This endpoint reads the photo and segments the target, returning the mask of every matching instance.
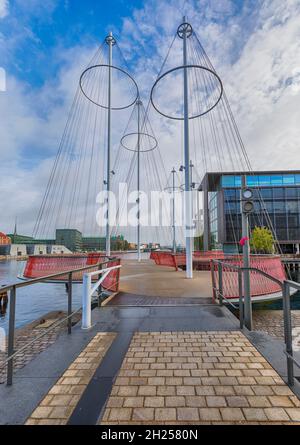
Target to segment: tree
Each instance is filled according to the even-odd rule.
[[[199,235],[201,236],[194,237],[194,250],[196,250],[200,251],[204,249],[204,246],[203,235]]]
[[[251,251],[255,253],[267,254],[274,253],[274,243],[275,243],[273,235],[270,229],[269,229],[265,227],[255,227],[252,232],[250,241]]]

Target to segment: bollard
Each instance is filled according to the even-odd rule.
[[[82,329],[90,329],[92,325],[91,322],[91,275],[87,274],[83,274],[83,289],[82,310]]]
[[[294,384],[294,366],[292,356],[293,358],[292,334],[292,323],[291,319],[290,300],[290,289],[289,284],[285,281],[283,285],[283,302],[284,324],[284,328],[286,348],[287,358],[287,368],[288,384],[292,387]]]

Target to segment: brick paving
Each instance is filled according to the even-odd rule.
[[[300,422],[300,402],[275,371],[241,332],[237,331],[211,332],[157,332],[135,333],[106,405],[102,419],[99,423],[103,425],[108,424],[234,424],[254,423],[289,424]]]
[[[269,335],[279,339],[284,339],[284,319],[282,310],[253,310],[253,318],[254,330],[259,330],[268,333]],[[294,350],[300,350],[300,310],[291,310],[291,316],[293,329],[292,333],[293,337],[293,342]]]
[[[55,343],[61,333],[67,331],[67,321],[54,328],[21,353],[16,355],[14,362],[14,372],[22,368],[32,360],[39,354]],[[29,342],[43,333],[43,329],[39,328],[40,320],[37,320],[26,327],[16,330],[15,339],[15,350],[17,351]],[[6,366],[1,366],[7,358],[7,352],[0,352],[0,384],[6,383],[6,372],[7,374]],[[72,320],[74,324],[81,318],[81,314],[75,314]],[[60,312],[55,320],[66,317],[66,312]],[[48,313],[45,318],[48,322],[52,317],[47,317]]]
[[[75,408],[81,396],[91,379],[96,369],[112,343],[116,335],[115,333],[105,333],[97,334],[64,373],[62,376],[51,389],[31,415],[26,422],[27,425],[65,425]]]

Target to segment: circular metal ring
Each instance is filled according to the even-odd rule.
[[[196,186],[192,188],[191,186],[191,189],[195,190],[199,190],[197,189],[197,185],[198,187],[202,184],[199,182],[198,182],[191,181],[191,184],[190,185],[194,184]],[[182,183],[180,186],[182,189],[183,190],[185,190],[185,183]]]
[[[167,187],[166,187],[162,190],[164,191],[171,192],[173,191],[173,187],[171,186]],[[174,191],[177,192],[181,192],[183,191],[181,187],[182,186],[176,186],[175,188],[174,186]]]
[[[141,152],[147,152],[152,151],[156,148],[158,144],[157,139],[153,136],[147,133],[139,132],[141,133],[133,132],[131,133],[129,133],[123,136],[120,142],[123,148],[124,148],[130,151],[136,152],[140,151]],[[128,137],[133,135],[137,135],[135,136],[141,135],[149,137],[152,141],[154,141],[153,147],[149,148],[151,149],[143,150],[138,150],[130,148],[124,144],[124,140],[127,136]]]
[[[192,35],[193,31],[193,29],[190,23],[186,22],[184,22],[179,26],[177,30],[177,34],[179,38],[183,39],[184,32],[185,34],[186,32],[186,37],[188,38]]]
[[[128,73],[124,70],[120,68],[113,65],[103,64],[99,64],[91,66],[84,70],[80,77],[79,85],[81,90],[84,95],[89,101],[102,108],[108,109],[108,106],[98,103],[90,98],[86,92],[85,93],[84,88],[82,82],[84,75],[89,71],[96,68],[102,68],[100,67],[111,68],[117,70],[123,73],[124,74],[131,80],[135,87],[136,91],[136,95],[133,101],[129,104],[125,106],[121,107],[111,107],[112,110],[120,110],[125,109],[130,107],[135,103],[139,96],[139,92],[137,84],[133,77]]]
[[[155,105],[153,97],[153,93],[155,88],[159,82],[160,81],[166,76],[171,73],[177,70],[187,68],[193,68],[202,69],[209,72],[210,73],[217,79],[219,83],[221,88],[219,97],[218,98],[214,105],[213,105],[208,109],[202,113],[198,114],[194,116],[190,116],[189,119],[194,119],[202,116],[208,113],[214,108],[215,108],[221,99],[223,92],[223,85],[221,80],[219,76],[212,70],[206,67],[199,65],[181,65],[183,66],[176,67],[169,70],[157,78],[154,84],[151,89],[150,98],[152,105],[157,112],[163,116],[170,119],[177,120],[184,120],[184,117],[176,117],[169,115],[166,114],[159,110],[159,108]]]

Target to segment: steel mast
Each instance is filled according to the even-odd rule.
[[[137,201],[138,207],[138,211],[137,238],[138,260],[140,263],[141,259],[141,255],[140,234],[140,228],[141,230],[140,223],[140,107],[142,106],[142,102],[139,98],[136,103],[137,105],[138,124],[137,145],[137,190],[138,194]]]
[[[172,211],[172,215],[173,233],[173,252],[175,255],[176,251],[176,236],[175,217],[175,175],[176,171],[174,167],[173,168],[171,172],[172,174],[172,188],[173,194]]]
[[[192,205],[190,183],[190,162],[189,139],[189,109],[188,84],[187,39],[192,33],[192,28],[190,24],[186,23],[186,18],[183,16],[183,23],[178,27],[178,36],[183,39],[183,55],[184,77],[184,153],[185,175],[185,220],[186,232],[185,236],[186,246],[186,278],[193,278],[192,240],[193,240],[189,233],[192,229]]]
[[[112,79],[112,49],[116,42],[111,31],[105,40],[105,41],[109,48],[109,53],[108,62],[109,66],[108,81],[108,99],[107,116],[108,122],[107,145],[107,176],[106,180],[107,200],[107,212],[106,235],[106,255],[110,256],[111,252],[110,237],[110,205],[109,198],[110,190],[111,158],[111,101]]]

